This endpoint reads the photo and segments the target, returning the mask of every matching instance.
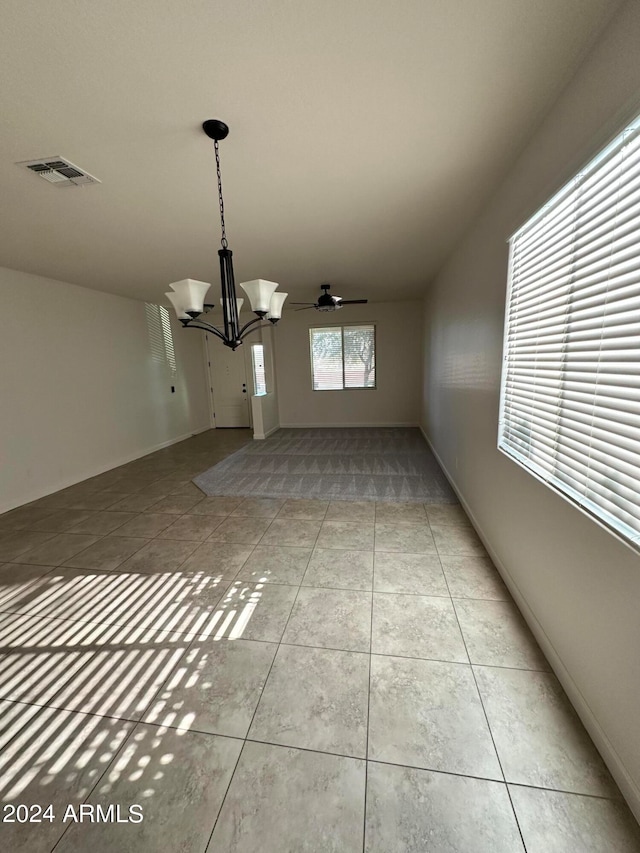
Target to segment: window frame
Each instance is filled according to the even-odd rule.
[[[251,344],[251,355],[252,377],[254,396],[266,396],[269,392],[268,390],[264,343],[262,342],[256,342]],[[256,348],[258,347],[262,348],[262,368],[264,375],[264,391],[258,391],[256,368]]]
[[[310,367],[311,390],[314,392],[319,392],[370,391],[377,390],[377,331],[375,323],[361,323],[331,324],[309,327],[309,345]],[[374,385],[347,387],[345,383],[344,331],[350,328],[360,328],[362,327],[371,328],[373,332],[374,374]],[[313,333],[313,331],[324,331],[330,329],[340,329],[341,333],[342,347],[342,388],[318,388],[314,387]]]
[[[586,477],[583,495],[567,479],[563,457],[570,445],[561,444],[547,462],[548,470],[532,456],[532,449],[528,446],[520,453],[510,432],[516,410],[509,404],[507,386],[511,361],[511,322],[517,312],[512,306],[522,294],[514,294],[514,251],[517,238],[522,234],[526,238],[535,224],[543,221],[565,197],[576,196],[574,216],[577,223],[581,215],[580,190],[583,181],[590,175],[597,175],[600,168],[607,163],[608,157],[622,153],[625,145],[638,138],[640,131],[640,116],[635,114],[589,157],[562,186],[534,211],[509,239],[509,256],[501,374],[497,449],[525,471],[635,552],[640,551],[640,534],[628,519],[635,519],[640,511],[640,493],[625,498],[629,508],[624,515],[623,506],[611,498],[623,499],[624,495],[610,487],[608,494],[594,490],[593,484],[598,484],[594,474]],[[560,361],[559,379],[561,391],[555,413],[544,414],[536,404],[536,390],[535,372],[540,364],[545,367],[535,350],[534,375],[528,384],[528,392],[531,396],[531,411],[543,423],[545,418],[552,424],[552,414],[557,424],[557,436],[572,420],[571,405],[563,405],[565,384],[573,363],[569,358]],[[572,312],[583,310],[581,288],[588,289],[587,274],[583,267],[574,281],[578,283],[577,298],[568,300],[564,318],[563,335],[570,335]],[[611,234],[611,252],[620,238],[616,230],[621,225],[614,208],[604,220]],[[607,343],[611,340],[601,331],[597,351],[597,365],[606,364]],[[606,314],[609,296],[616,293],[615,283],[601,294],[597,306]],[[598,379],[586,388],[594,400],[592,418],[596,417],[598,401]],[[616,461],[615,453],[600,449],[603,459],[600,464],[607,467],[609,460]],[[626,312],[632,322],[640,322],[640,310],[630,306]],[[617,446],[614,431],[609,446],[615,451]],[[589,439],[588,450],[583,454],[586,459],[591,457],[592,447]],[[640,266],[640,248],[634,258],[636,268]],[[622,384],[625,389],[635,390],[632,382]],[[525,330],[519,346],[527,346]],[[613,370],[611,375],[622,377],[624,373]],[[617,513],[610,510],[606,504],[619,508]],[[627,174],[621,168],[620,184]],[[571,250],[575,252],[577,243],[571,242]],[[634,161],[630,158],[629,169],[633,169]],[[544,281],[544,270],[540,275]]]

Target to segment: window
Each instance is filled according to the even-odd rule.
[[[263,344],[254,344],[251,349],[252,351],[253,378],[254,382],[254,395],[263,395],[267,393],[265,366],[264,365],[264,349]]]
[[[176,376],[177,366],[169,312],[165,307],[150,303],[145,303],[145,310],[151,354],[153,361],[166,365],[169,369],[172,377]]]
[[[357,325],[310,328],[310,341],[312,376],[312,386],[314,390],[335,390],[365,388],[375,388],[375,327],[371,325]]]
[[[513,459],[636,546],[640,546],[640,118],[612,142],[513,236],[510,242],[510,264],[498,447]]]

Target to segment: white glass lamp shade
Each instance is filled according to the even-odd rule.
[[[166,292],[165,295],[174,307],[178,319],[183,320],[183,319],[190,320],[191,318],[182,308],[182,304],[180,298],[178,294],[173,292]]]
[[[271,297],[268,310],[267,319],[272,320],[278,320],[281,318],[283,305],[289,293],[279,292],[274,292]]]
[[[240,283],[240,285],[248,296],[251,306],[252,311],[256,313],[266,314],[270,309],[270,302],[272,295],[277,288],[279,284],[268,281],[259,279],[247,282]]]
[[[171,300],[178,314],[183,313],[189,314],[194,313],[199,314],[203,312],[205,296],[211,285],[208,283],[190,279],[186,279],[181,281],[173,283],[169,285],[176,294],[176,301]]]
[[[238,315],[240,314],[242,306],[245,300],[242,298],[238,298],[240,299],[236,299],[237,311]],[[224,302],[223,298],[220,298],[219,301],[221,306],[224,306]],[[228,303],[231,300],[227,300]]]

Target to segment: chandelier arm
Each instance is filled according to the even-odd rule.
[[[258,323],[262,323],[263,319],[262,317],[258,317],[251,320],[240,328],[238,335],[240,338],[244,335],[246,330]]]
[[[198,320],[191,320],[187,322],[185,320],[182,325],[186,328],[197,328],[213,334],[220,338],[222,340],[226,342],[227,340],[221,331],[209,324]]]
[[[264,324],[260,326],[255,326],[247,331],[241,336],[239,340],[242,342],[245,338],[262,328],[266,327],[266,324]]]

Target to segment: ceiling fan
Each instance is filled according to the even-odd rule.
[[[295,302],[289,304],[306,306],[295,310],[307,310],[314,307],[316,310],[325,312],[338,310],[345,305],[354,304],[365,304],[369,301],[367,299],[351,300],[344,300],[338,296],[332,296],[329,292],[330,284],[322,284],[321,288],[323,292],[315,303],[305,303]]]

